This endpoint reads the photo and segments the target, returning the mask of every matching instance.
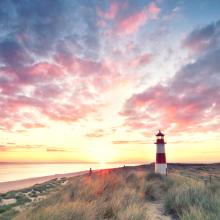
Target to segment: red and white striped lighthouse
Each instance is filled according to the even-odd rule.
[[[157,147],[156,154],[155,172],[155,173],[166,174],[167,174],[167,165],[166,161],[165,146],[166,143],[164,141],[164,137],[165,135],[159,130],[157,134],[156,135],[156,141],[155,143]]]

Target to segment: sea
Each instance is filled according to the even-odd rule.
[[[31,178],[38,177],[47,176],[57,174],[62,174],[89,170],[90,168],[93,170],[111,168],[115,168],[124,166],[124,164],[114,163],[107,163],[103,164],[93,163],[0,163],[0,182],[3,182],[12,181]],[[126,166],[134,166],[139,164],[126,164]]]

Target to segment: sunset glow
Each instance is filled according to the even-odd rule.
[[[216,0],[173,1],[157,0],[103,0],[81,1],[55,0],[33,1],[3,1],[0,5],[0,162],[94,162],[102,164],[107,163],[149,163],[155,161],[155,132],[161,128],[165,134],[167,157],[167,162],[218,162],[220,157],[220,50],[220,2]]]

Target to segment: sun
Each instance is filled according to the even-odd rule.
[[[109,143],[103,142],[97,141],[99,142],[94,143],[91,152],[93,160],[94,161],[98,163],[99,163],[100,166],[104,166],[105,164],[113,161],[114,157],[114,151],[112,147]]]
[[[104,167],[106,163],[105,160],[101,159],[100,158],[99,162],[98,162],[100,167]]]

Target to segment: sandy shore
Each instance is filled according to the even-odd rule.
[[[47,176],[32,178],[20,180],[15,181],[1,182],[0,183],[0,193],[4,193],[9,191],[22,189],[25,188],[33,186],[33,185],[43,183],[56,178],[69,177],[77,176],[82,175],[88,173],[88,171],[83,171],[79,172],[70,173],[62,174],[58,174]]]

